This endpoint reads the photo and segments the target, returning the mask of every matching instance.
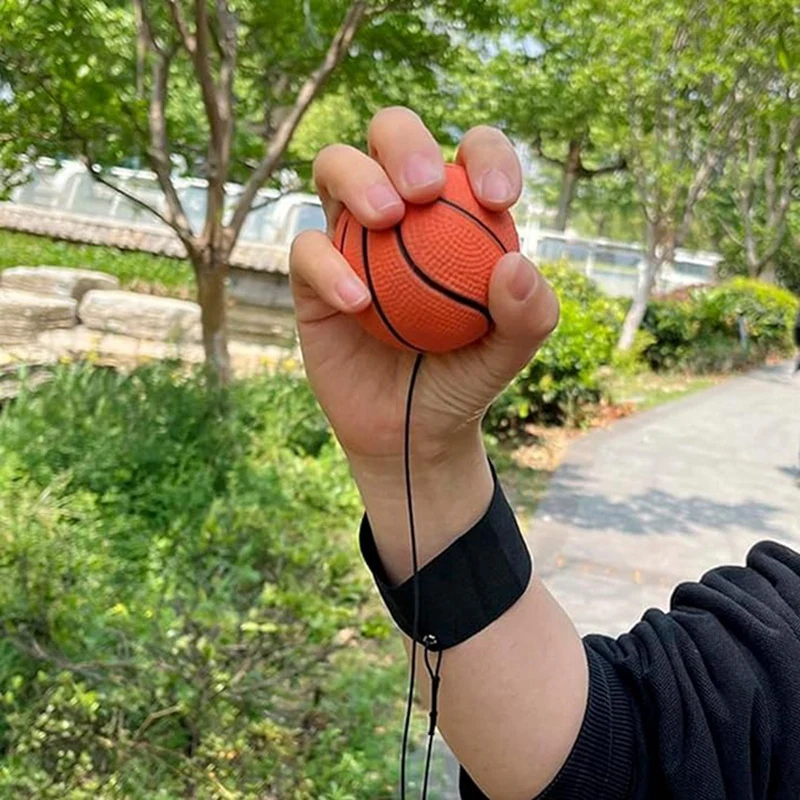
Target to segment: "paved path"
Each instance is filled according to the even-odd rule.
[[[703,572],[721,563],[742,563],[750,546],[768,537],[800,549],[800,476],[797,472],[800,443],[800,375],[792,380],[788,364],[756,371],[690,397],[625,420],[607,430],[592,433],[573,445],[553,480],[533,522],[530,534],[540,575],[572,617],[581,632],[619,633],[631,626],[649,606],[666,607],[673,587],[681,581],[698,579]]]
[[[620,422],[609,429],[592,433],[573,444],[553,479],[528,533],[536,558],[536,571],[569,613],[582,634],[595,632],[616,635],[631,627],[649,606],[667,608],[671,591],[680,581],[698,579],[704,571],[722,563],[742,563],[750,546],[768,537],[800,549],[800,474],[797,469],[800,446],[800,376],[791,379],[789,365],[766,368]],[[456,767],[442,743],[438,744],[447,765],[438,772],[442,800],[458,798],[453,783]]]

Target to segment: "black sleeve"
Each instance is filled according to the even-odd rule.
[[[589,701],[581,733],[565,766],[541,797],[547,800],[592,800],[672,798],[682,800],[794,800],[800,797],[800,555],[773,542],[764,542],[750,551],[746,567],[722,567],[707,573],[699,583],[686,583],[675,589],[669,614],[651,609],[631,631],[617,639],[591,635],[584,640],[590,671]],[[462,769],[461,790],[462,800],[486,800],[484,795]]]
[[[799,309],[797,317],[795,321],[794,334],[795,342],[798,348],[800,348],[800,311]]]

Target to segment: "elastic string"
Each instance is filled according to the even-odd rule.
[[[418,637],[420,598],[418,580],[418,561],[410,465],[410,436],[412,404],[415,386],[424,355],[420,352],[416,357],[411,373],[406,404],[404,426],[404,467],[412,561],[413,607],[412,636],[412,644],[409,683],[401,755],[401,800],[406,800],[406,768],[409,734],[415,683],[417,641]]]

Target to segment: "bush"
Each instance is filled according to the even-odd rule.
[[[530,421],[558,424],[579,422],[588,407],[601,399],[602,386],[598,373],[599,368],[610,363],[624,317],[624,301],[604,296],[589,279],[565,265],[550,265],[541,269],[559,296],[561,304],[561,316],[558,328],[533,361],[525,367],[513,383],[495,403],[487,416],[488,429],[501,436],[513,432],[521,424]]]
[[[357,559],[353,531],[360,507],[343,459],[305,383],[285,375],[243,383],[224,392],[209,386],[199,374],[187,377],[162,365],[124,375],[84,367],[60,369],[51,383],[17,398],[0,418],[0,797],[82,800],[204,798],[379,798],[392,796],[398,736],[397,714],[384,714],[402,695],[402,658],[393,669],[378,668],[377,645],[366,640],[387,635],[385,616],[368,608],[369,585]]]
[[[743,278],[738,278],[714,287],[695,288],[680,295],[651,301],[644,322],[644,329],[652,335],[653,341],[645,350],[644,355],[653,369],[660,370],[680,368],[699,372],[722,371],[752,366],[772,355],[786,355],[792,351],[792,327],[797,307],[797,299],[787,291],[768,284]],[[740,336],[740,319],[746,332],[746,343],[742,343]]]

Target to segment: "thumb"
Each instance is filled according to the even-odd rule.
[[[489,288],[489,309],[495,324],[494,328],[484,341],[484,356],[494,375],[505,383],[511,380],[523,366],[529,362],[535,353],[558,324],[559,316],[559,302],[554,292],[542,275],[531,262],[519,253],[509,253],[498,262],[492,275]]]

